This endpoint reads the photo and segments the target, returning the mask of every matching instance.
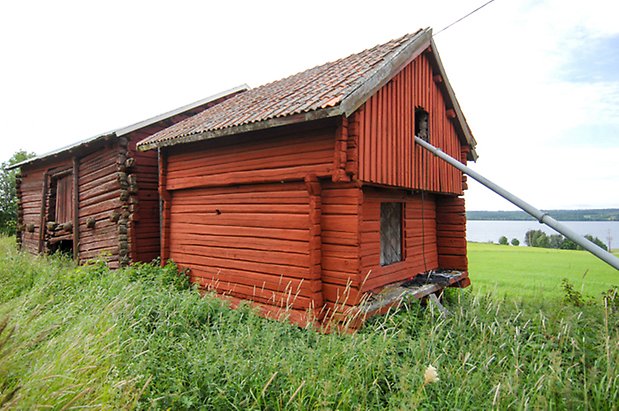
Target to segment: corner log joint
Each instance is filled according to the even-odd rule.
[[[309,281],[320,281],[321,286],[321,290],[316,296],[313,302],[312,312],[310,313],[314,320],[322,320],[324,313],[324,300],[322,288],[322,274],[321,233],[321,211],[322,207],[321,196],[321,185],[316,175],[310,174],[304,178],[306,189],[308,194],[309,206],[309,240],[308,244],[309,248]]]
[[[332,178],[332,182],[347,182],[351,181],[349,176],[346,171],[348,144],[348,120],[346,117],[342,117],[341,122],[336,131],[336,137],[334,149],[334,164]]]

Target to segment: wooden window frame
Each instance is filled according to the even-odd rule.
[[[73,223],[74,205],[73,180],[75,177],[72,169],[66,169],[49,174],[49,189],[50,193],[53,197],[53,204],[49,203],[48,206],[47,216],[48,218],[53,216],[53,220],[49,220],[60,224],[69,222]],[[59,201],[58,194],[59,183],[63,181],[68,182],[63,189],[67,190],[63,192],[65,201]],[[59,208],[65,208],[63,214],[67,215],[66,221],[59,221]]]
[[[414,131],[416,136],[427,142],[430,142],[430,117],[429,113],[422,107],[416,107],[414,117],[415,129]]]
[[[380,238],[380,265],[384,267],[404,261],[405,257],[404,252],[404,239],[405,235],[404,226],[404,202],[398,201],[386,201],[380,203],[380,226],[379,230]],[[397,233],[394,243],[392,235]],[[393,212],[397,208],[399,212]],[[385,240],[389,237],[389,241]]]

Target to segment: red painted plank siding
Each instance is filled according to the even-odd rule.
[[[431,63],[423,53],[407,66],[365,103],[351,120],[359,123],[351,133],[353,142],[358,137],[359,179],[365,182],[444,193],[462,194],[462,176],[459,171],[414,144],[415,108],[420,106],[429,113],[430,143],[441,148],[450,155],[460,159],[461,145],[454,127],[447,115],[446,103],[439,88],[434,81]]]

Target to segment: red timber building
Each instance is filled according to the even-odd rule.
[[[293,322],[302,323],[356,306],[365,298],[379,295],[386,287],[438,269],[458,270],[459,275],[452,278],[453,285],[468,286],[463,189],[467,188],[464,175],[414,143],[415,133],[462,162],[476,159],[474,140],[443,69],[430,28],[234,96],[138,143],[139,151],[159,150],[159,191],[162,203],[161,259],[171,259],[190,272],[192,281],[230,297],[233,301],[252,300],[267,315],[276,315],[286,306]]]
[[[131,261],[150,261],[159,256],[160,244],[160,216],[157,182],[157,152],[142,152],[135,150],[137,142],[210,107],[240,92],[246,91],[246,86],[234,89],[127,127],[93,137],[70,146],[17,164],[10,168],[20,168],[20,174],[17,178],[18,216],[17,243],[21,249],[34,253],[51,253],[59,250],[72,253],[79,263],[94,258],[104,258],[112,268],[127,264]]]

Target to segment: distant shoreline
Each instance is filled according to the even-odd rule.
[[[554,218],[560,221],[619,221],[619,209],[616,208],[612,209],[592,209],[570,210],[542,210]],[[466,215],[468,220],[495,221],[534,221],[535,219],[522,211],[467,211]]]

